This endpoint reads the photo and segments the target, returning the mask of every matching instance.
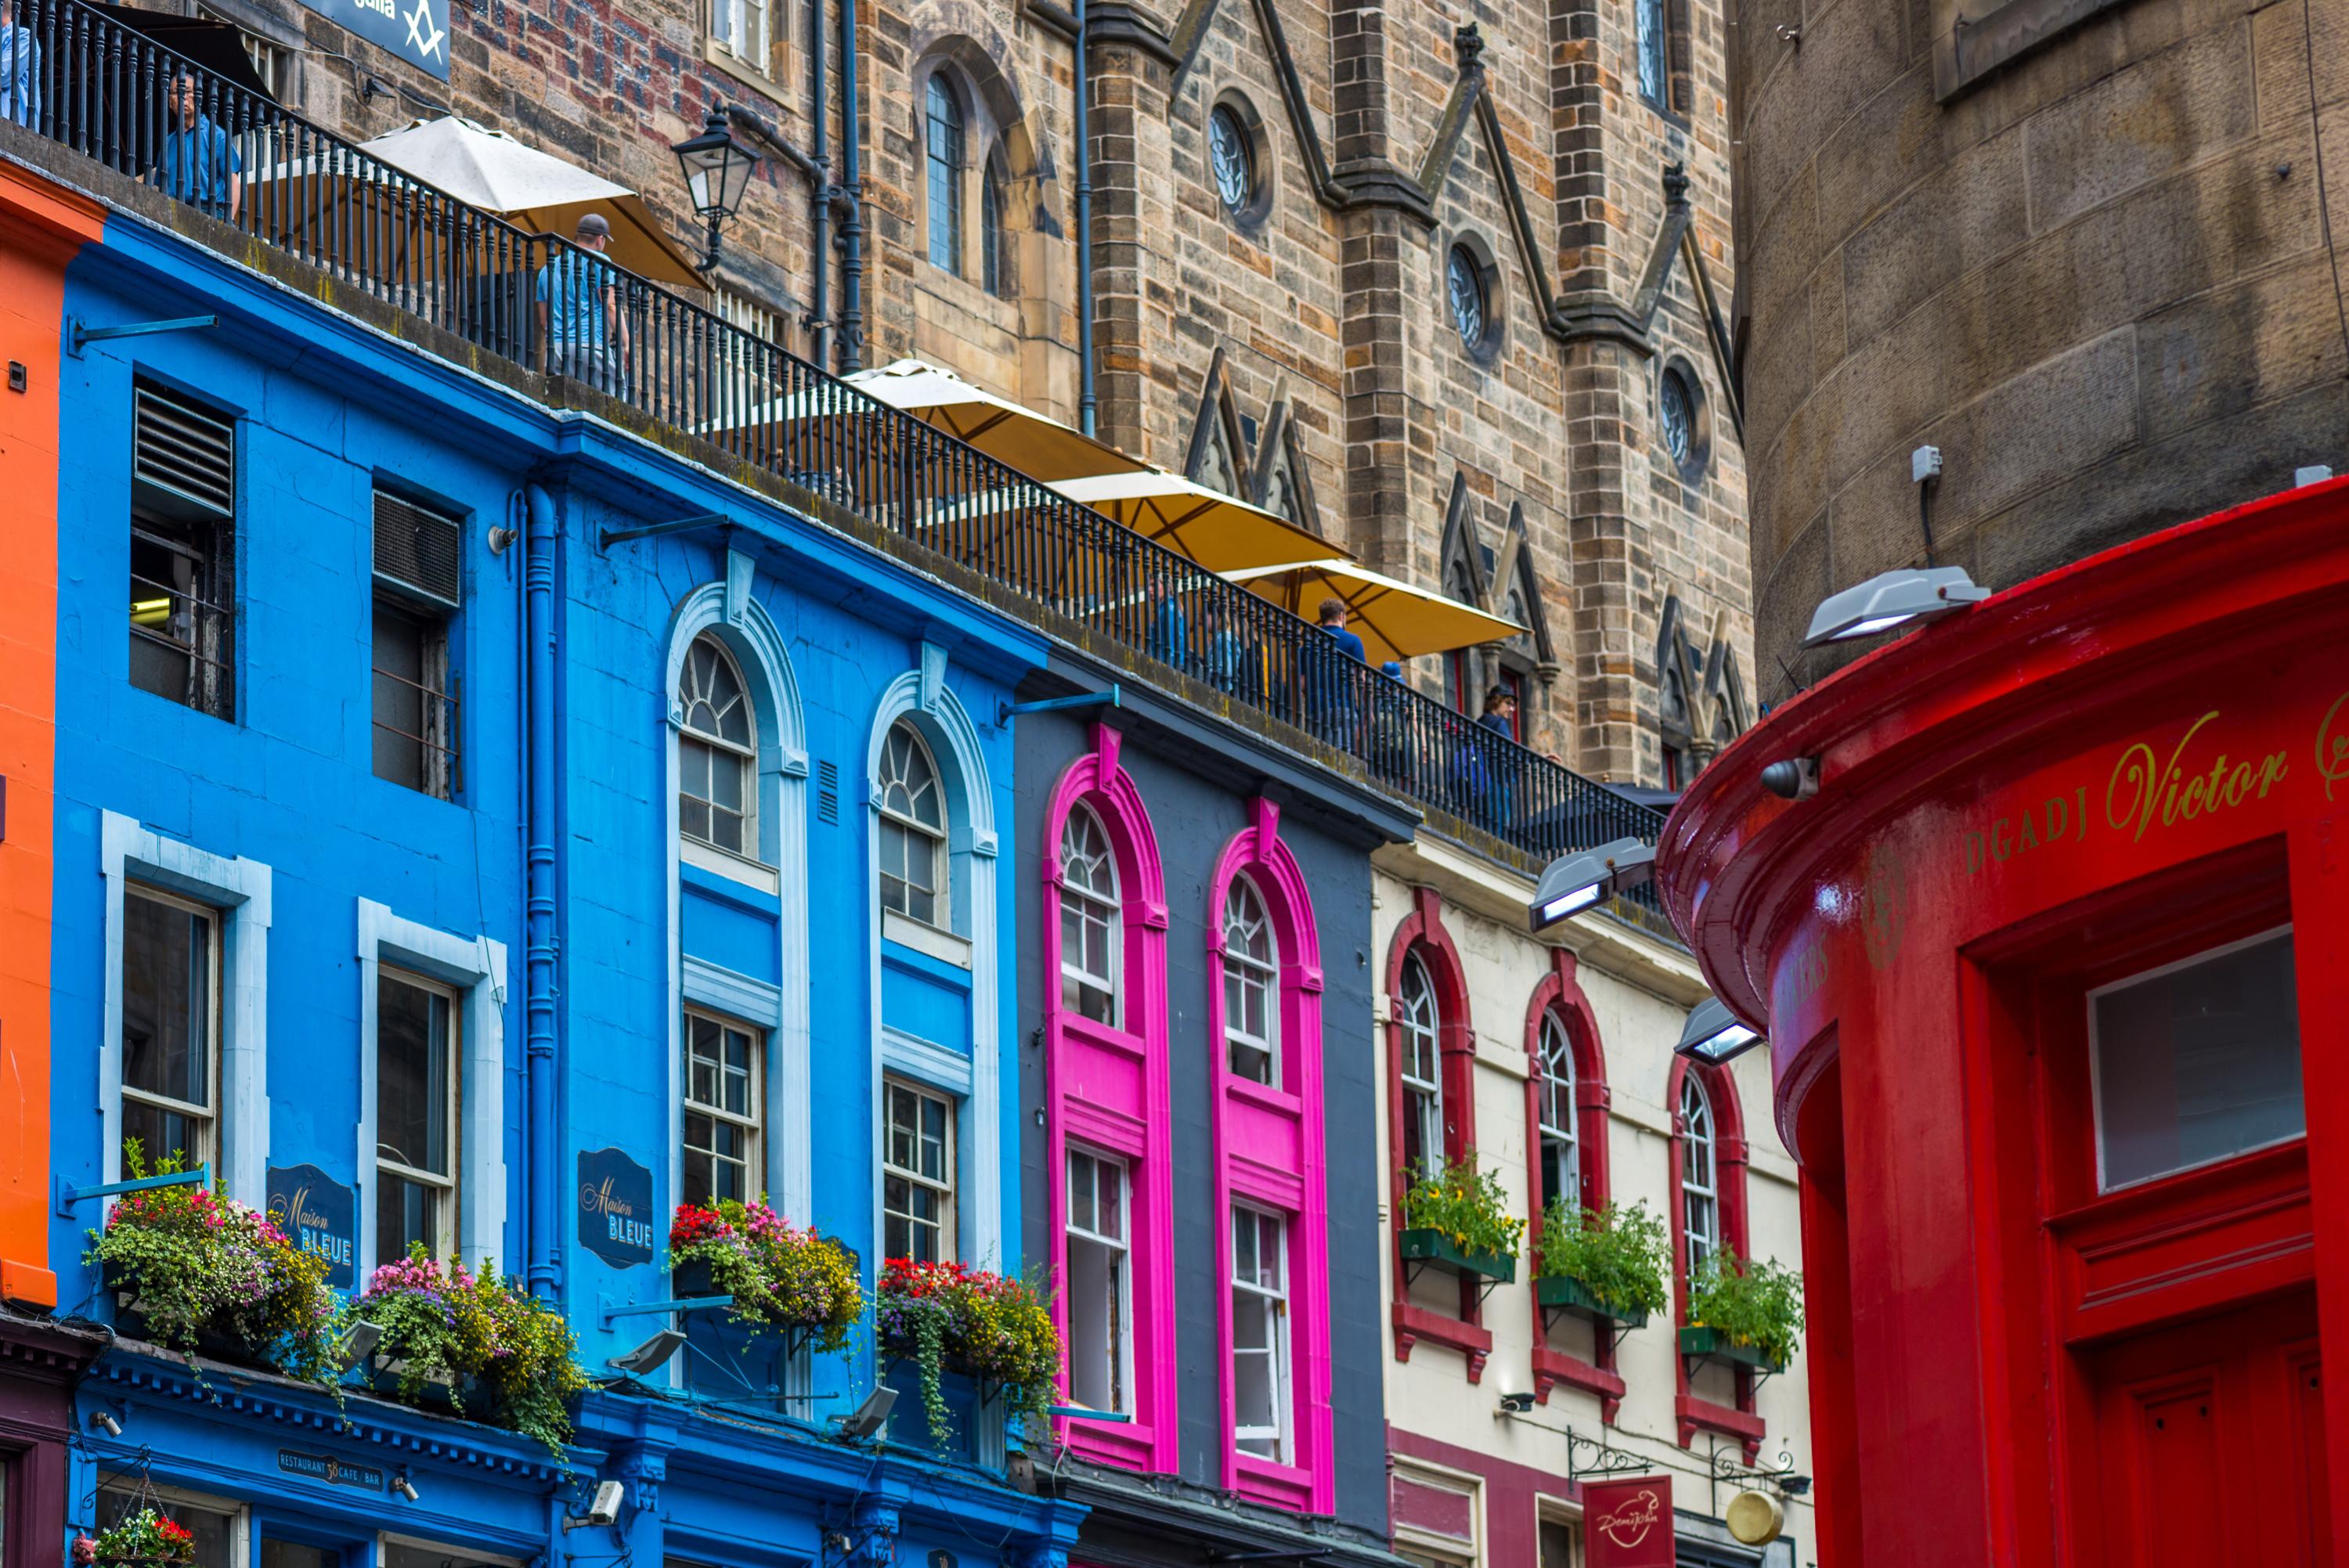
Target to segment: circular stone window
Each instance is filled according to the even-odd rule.
[[[1484,266],[1466,244],[1453,245],[1446,261],[1446,290],[1454,328],[1464,346],[1474,355],[1482,356],[1488,350],[1490,338],[1489,299]]]
[[[1685,480],[1693,480],[1702,477],[1709,456],[1702,395],[1692,376],[1683,365],[1674,362],[1667,364],[1660,374],[1657,393],[1658,426],[1663,448]]]
[[[1257,195],[1257,174],[1249,134],[1237,111],[1228,104],[1218,104],[1212,111],[1209,123],[1210,168],[1221,201],[1236,220],[1248,217]]]

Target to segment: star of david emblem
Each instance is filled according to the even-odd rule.
[[[435,26],[429,6],[429,0],[415,0],[414,7],[406,16],[409,42],[414,46],[419,59],[429,59],[438,56],[446,36],[445,33]]]

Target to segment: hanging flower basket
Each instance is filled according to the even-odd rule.
[[[1443,1232],[1430,1228],[1402,1230],[1398,1238],[1403,1261],[1432,1264],[1459,1274],[1474,1275],[1505,1284],[1515,1280],[1516,1258],[1495,1252],[1463,1249]]]
[[[924,1264],[903,1258],[890,1260],[882,1272],[875,1300],[875,1335],[883,1351],[916,1363],[930,1436],[941,1449],[953,1442],[953,1425],[939,1379],[949,1369],[967,1372],[980,1387],[982,1406],[990,1391],[1001,1393],[1009,1414],[1041,1418],[1054,1399],[1063,1364],[1062,1343],[1042,1295],[1023,1280],[952,1263]]]
[[[164,1515],[156,1506],[149,1505],[118,1521],[90,1542],[90,1555],[87,1560],[106,1568],[115,1565],[193,1563],[197,1553],[193,1532]]]
[[[824,1353],[842,1351],[865,1307],[855,1254],[841,1243],[787,1222],[763,1201],[752,1203],[722,1199],[707,1205],[679,1205],[673,1218],[669,1240],[672,1294],[678,1299],[723,1295],[733,1298],[727,1314],[735,1323],[778,1330]]]

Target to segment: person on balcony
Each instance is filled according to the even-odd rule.
[[[620,308],[616,269],[599,259],[612,245],[608,221],[591,211],[578,220],[573,247],[560,247],[536,278],[536,315],[540,338],[547,346],[546,373],[577,379],[614,397],[626,397],[625,366],[628,346],[626,324]]]
[[[235,221],[241,205],[241,157],[231,136],[200,106],[199,84],[191,72],[181,71],[173,81],[171,101],[171,129],[165,135],[158,181],[164,192],[227,221]]]
[[[34,127],[39,116],[39,50],[31,29],[19,22],[16,0],[0,0],[0,118],[23,126]]]
[[[1333,595],[1321,600],[1318,613],[1318,626],[1330,637],[1332,646],[1318,650],[1308,673],[1312,696],[1311,708],[1323,739],[1348,752],[1356,749],[1358,716],[1353,695],[1355,680],[1350,665],[1367,664],[1366,647],[1361,636],[1348,629],[1349,608],[1344,600]]]

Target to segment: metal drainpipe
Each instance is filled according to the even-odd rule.
[[[1075,0],[1074,81],[1074,129],[1076,182],[1076,224],[1079,351],[1081,365],[1080,428],[1089,436],[1096,433],[1096,398],[1094,375],[1092,271],[1091,221],[1090,152],[1088,126],[1089,57],[1086,0]]]
[[[823,7],[820,3],[810,8],[812,160],[815,166],[811,211],[813,275],[811,290],[811,320],[816,333],[809,358],[817,367],[828,366],[833,334],[829,313],[832,186],[828,143],[827,65]]]
[[[555,708],[554,583],[557,523],[554,500],[544,489],[533,482],[527,486],[526,620],[528,690],[526,889],[526,1121],[523,1148],[528,1178],[526,1224],[530,1289],[542,1298],[555,1299],[562,1281],[556,1243],[560,1161],[556,1149],[555,1009],[557,929],[554,891]]]
[[[841,308],[838,337],[840,371],[844,375],[862,368],[863,329],[862,281],[863,271],[861,200],[861,149],[862,130],[857,82],[856,0],[840,0],[840,73],[842,105],[841,192],[843,206],[840,237],[842,249]]]

